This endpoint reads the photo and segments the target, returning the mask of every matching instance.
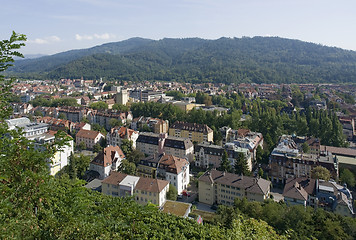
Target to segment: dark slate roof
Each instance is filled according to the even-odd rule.
[[[193,144],[189,138],[182,138],[178,137],[168,136],[165,140],[164,147],[176,148],[181,149],[188,149],[194,146],[193,145]],[[159,138],[159,134],[151,133],[143,132],[145,133],[140,133],[140,134],[136,142],[147,143],[147,144],[158,145],[160,137]]]
[[[284,187],[283,196],[286,197],[294,199],[298,199],[306,201],[308,199],[308,195],[315,195],[315,179],[312,179],[304,177],[300,177],[300,178],[289,179]]]
[[[159,135],[158,134],[148,133],[140,133],[137,140],[136,141],[136,142],[140,142],[149,144],[158,145],[159,137]]]
[[[204,152],[206,154],[221,156],[223,155],[224,149],[222,146],[214,145],[210,143],[206,142],[202,142],[202,143],[195,145],[195,149],[193,150],[196,152],[200,152],[202,148]]]
[[[188,149],[194,146],[190,139],[186,138],[181,138],[169,136],[167,139],[165,139],[164,147],[176,148],[183,149]]]
[[[229,173],[220,171],[213,169],[213,170],[205,172],[199,179],[199,181],[203,181],[209,183],[217,183],[236,187],[242,189],[243,189],[247,192],[252,193],[262,194],[265,195],[269,191],[271,182],[267,180],[261,178],[257,178]]]
[[[176,121],[170,128],[178,129],[183,130],[194,132],[201,132],[206,134],[212,132],[213,132],[213,130],[205,124],[189,123],[188,122]]]

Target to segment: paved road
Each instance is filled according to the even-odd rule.
[[[278,188],[272,188],[271,191],[271,195],[273,195],[273,197],[274,201],[279,202],[279,201],[284,199],[282,194],[283,192],[283,190]]]

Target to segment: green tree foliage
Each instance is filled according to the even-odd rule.
[[[236,174],[250,175],[250,170],[249,172],[247,160],[244,153],[240,152],[239,151],[237,159],[235,159],[235,161],[234,170]]]
[[[231,227],[231,223],[234,219],[238,219],[242,215],[246,217],[251,217],[257,220],[264,221],[274,228],[279,233],[287,233],[290,239],[354,239],[356,235],[356,231],[351,228],[356,226],[356,220],[348,217],[343,217],[339,215],[324,211],[325,210],[319,208],[316,211],[310,207],[305,208],[304,206],[299,205],[287,206],[283,203],[278,203],[271,200],[262,203],[256,202],[248,202],[245,198],[241,200],[237,198],[235,200],[234,207],[224,206],[219,206],[218,212],[218,223],[219,223],[226,227]]]
[[[77,145],[77,149],[80,150],[85,150],[86,149],[86,145],[83,141],[81,142]]]
[[[228,159],[228,155],[225,149],[223,154],[221,163],[219,169],[221,171],[231,172],[232,170],[232,168],[229,160]]]
[[[303,154],[304,153],[309,153],[310,152],[310,148],[308,144],[306,143],[308,142],[304,142],[302,145]]]
[[[256,159],[257,163],[262,163],[263,161],[263,150],[261,146],[259,144],[256,150]]]
[[[86,156],[82,154],[77,155],[71,154],[68,165],[63,168],[57,175],[61,177],[68,175],[70,179],[74,179],[76,178],[83,179],[84,175],[88,169],[91,160],[89,156]]]
[[[315,179],[320,179],[328,181],[330,178],[330,174],[329,170],[324,167],[320,166],[316,166],[318,167],[313,168],[311,172],[311,177]]]
[[[122,126],[123,125],[121,121],[117,119],[113,118],[109,120],[109,124],[112,128],[118,126]]]
[[[126,112],[129,111],[129,107],[125,105],[115,103],[112,107],[113,110],[117,110],[122,112]]]
[[[30,101],[30,102],[34,107],[38,106],[53,107],[73,106],[79,106],[76,99],[74,98],[65,98],[53,99],[54,98],[47,99],[42,97],[44,96],[37,96],[36,98]]]
[[[64,113],[60,113],[58,116],[59,120],[60,119],[66,120],[67,118],[65,114]]]
[[[343,169],[340,175],[340,179],[341,183],[345,183],[350,187],[354,187],[356,182],[355,179],[355,175],[348,169]]]
[[[91,125],[92,130],[95,131],[101,132],[105,137],[107,133],[107,132],[104,126],[100,126],[102,125],[95,123]]]
[[[92,149],[94,153],[98,153],[102,151],[103,149],[103,148],[99,142],[97,143],[93,146],[93,149]]]
[[[168,200],[176,201],[177,200],[178,192],[176,188],[176,187],[171,184],[169,184],[169,191],[168,191],[166,196]]]
[[[135,163],[133,164],[138,164],[145,156],[142,152],[136,149],[134,150],[133,150],[126,155],[126,159],[130,162]]]
[[[98,79],[102,76],[111,79],[126,81],[135,81],[146,80],[198,82],[212,82],[237,83],[241,82],[272,83],[349,82],[355,82],[356,70],[356,54],[351,51],[347,51],[295,40],[284,39],[276,37],[256,37],[252,38],[221,38],[213,41],[200,39],[165,39],[157,41],[148,41],[142,45],[142,43],[124,51],[117,51],[117,47],[98,46],[94,48],[82,50],[71,53],[63,53],[38,59],[21,61],[12,71],[26,72],[29,77],[36,75],[43,78],[58,79],[63,77],[74,78]],[[112,45],[121,45],[121,41]]]
[[[107,103],[102,101],[100,101],[92,103],[88,106],[91,108],[97,110],[104,110],[108,109],[108,105]]]
[[[133,144],[132,140],[124,139],[123,138],[122,143],[120,147],[123,152],[125,156],[129,156],[132,153],[133,149]]]
[[[153,132],[152,129],[147,125],[149,124],[142,124],[138,129],[139,132]]]
[[[126,159],[123,159],[118,169],[118,171],[123,173],[131,175],[135,175],[136,173],[136,167],[135,163],[131,162]]]

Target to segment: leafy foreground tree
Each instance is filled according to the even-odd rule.
[[[67,177],[56,179],[48,174],[47,161],[53,154],[57,150],[55,146],[60,146],[65,144],[63,136],[57,136],[55,145],[44,145],[42,149],[35,148],[33,143],[22,136],[20,131],[9,131],[7,125],[4,120],[8,118],[11,110],[8,106],[6,97],[8,92],[9,84],[0,76],[0,141],[0,239],[285,239],[285,237],[277,235],[273,229],[265,222],[252,219],[240,218],[232,220],[230,228],[206,224],[201,226],[192,220],[185,219],[162,213],[154,205],[140,206],[131,198],[117,198],[90,191],[82,186],[84,182],[76,179],[72,180]],[[11,56],[21,56],[14,51],[24,44],[25,36],[13,33],[10,40],[0,41],[0,70],[4,71],[12,60]]]
[[[328,181],[330,179],[331,175],[330,176],[330,171],[324,167],[320,166],[318,166],[314,168],[311,173],[311,177],[315,179],[320,179]]]

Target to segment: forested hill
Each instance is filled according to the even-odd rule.
[[[175,81],[204,82],[222,82],[227,83],[236,82],[275,83],[348,82],[356,82],[356,52],[299,41],[274,37],[257,37],[245,38],[222,38],[215,40],[207,40],[195,38],[187,39],[165,39],[156,41],[152,40],[136,38],[116,43],[106,44],[89,49],[71,51],[37,59],[18,61],[12,71],[30,76],[55,79],[64,78],[75,78],[96,79],[102,77],[107,79],[128,80],[152,80]]]

